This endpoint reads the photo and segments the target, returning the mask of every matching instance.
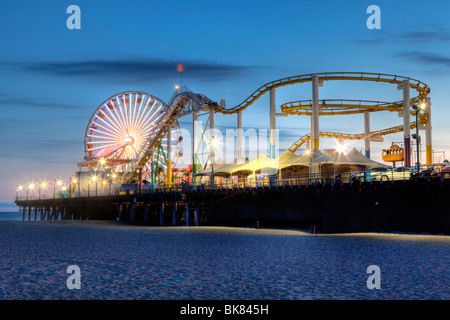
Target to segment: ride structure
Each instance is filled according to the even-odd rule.
[[[410,129],[416,127],[416,121],[410,121],[410,115],[419,117],[417,123],[426,130],[426,164],[432,164],[431,121],[431,101],[429,97],[430,89],[426,84],[418,80],[391,74],[355,72],[332,72],[330,73],[314,73],[284,78],[267,83],[256,90],[246,99],[235,107],[227,108],[224,100],[218,103],[201,94],[193,92],[186,87],[178,87],[170,101],[166,104],[158,98],[145,93],[134,91],[120,93],[107,99],[97,108],[89,121],[85,136],[85,162],[78,164],[80,168],[86,165],[90,169],[107,165],[118,176],[117,183],[142,183],[144,177],[152,176],[159,172],[166,186],[170,186],[172,182],[172,170],[177,153],[173,149],[181,150],[181,136],[176,133],[179,127],[177,120],[192,114],[192,174],[198,166],[197,153],[199,144],[198,133],[199,128],[203,139],[205,130],[200,127],[198,118],[201,113],[209,116],[204,129],[209,125],[211,134],[210,142],[214,140],[215,131],[215,113],[229,115],[236,114],[238,134],[237,159],[242,158],[242,112],[266,93],[270,92],[269,120],[270,132],[270,158],[275,158],[276,142],[275,135],[277,118],[292,115],[311,117],[311,131],[298,139],[289,149],[293,152],[306,142],[312,141],[312,148],[319,148],[319,137],[325,137],[365,141],[365,155],[370,159],[370,141],[379,140],[384,135],[404,131],[404,152],[405,166],[411,166]],[[361,81],[387,83],[397,85],[397,89],[403,91],[403,100],[392,102],[363,100],[319,99],[319,89],[326,81]],[[319,117],[323,116],[364,114],[364,133],[353,134],[319,131]],[[281,112],[277,112],[276,101],[276,88],[309,82],[312,84],[312,99],[295,101],[281,104]],[[383,111],[396,112],[404,119],[402,125],[375,131],[370,131],[370,113]],[[418,112],[411,110],[411,105],[421,105]],[[410,99],[410,89],[417,91],[417,95]],[[211,151],[210,162],[214,163],[214,152]],[[213,151],[213,143],[207,143],[209,148]],[[153,183],[158,184],[155,179],[150,178]]]

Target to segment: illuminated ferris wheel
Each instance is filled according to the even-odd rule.
[[[165,103],[156,97],[143,92],[129,91],[117,94],[105,100],[95,111],[89,120],[85,135],[85,160],[97,166],[109,167],[112,172],[122,172],[133,170],[132,166],[140,160],[145,153],[145,144],[152,135],[158,124],[164,117],[167,107]],[[171,149],[172,168],[181,154],[181,134],[179,125],[176,120],[172,132],[172,141],[167,141],[167,135],[162,141],[142,170],[145,179],[151,180],[152,171],[157,182],[164,181],[163,177],[167,168],[166,164],[168,143],[172,144]]]

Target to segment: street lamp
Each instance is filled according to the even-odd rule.
[[[44,181],[41,181],[39,184],[39,198],[38,198],[40,201],[41,197],[41,187],[45,189],[47,185],[48,184]]]
[[[55,179],[54,182],[53,198],[55,198],[56,192],[56,185],[59,186],[63,185],[62,184],[62,181],[60,180]]]
[[[27,194],[26,199],[28,202],[28,195],[29,189],[34,190],[34,186],[35,187],[33,183],[28,183],[27,186]]]
[[[420,169],[420,139],[421,141],[419,134],[419,111],[422,109],[423,105],[420,106],[416,104],[415,103],[412,107],[412,108],[415,112],[416,118],[416,134],[414,134],[411,136],[415,139],[416,139],[417,159],[417,164],[416,162],[417,168],[417,172],[419,175]]]
[[[23,188],[23,186],[22,185],[18,185],[16,191],[16,200],[18,200],[18,192],[22,190]]]
[[[91,180],[96,182],[96,194],[95,194],[97,197],[97,176],[95,175],[93,176],[92,176]],[[89,189],[88,192],[89,194]],[[89,187],[89,184],[88,185]]]

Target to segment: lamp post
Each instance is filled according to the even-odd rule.
[[[18,192],[22,190],[23,190],[23,186],[22,185],[18,185],[16,191],[16,200],[18,200]]]
[[[32,183],[28,183],[27,186],[27,194],[26,199],[28,202],[28,195],[29,189],[34,190],[34,184]]]
[[[39,195],[38,199],[40,200],[41,198],[41,187],[45,189],[47,185],[46,182],[42,181],[39,183]]]
[[[97,196],[97,177],[95,174],[93,177],[92,175],[91,181],[95,181],[96,183],[96,191],[95,195]],[[88,195],[89,193],[89,188],[88,189]],[[88,186],[89,187],[89,183]]]
[[[63,185],[62,184],[62,181],[60,180],[54,179],[54,183],[53,198],[57,197],[56,196],[56,185],[59,186]]]

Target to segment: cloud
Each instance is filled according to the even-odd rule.
[[[416,51],[404,51],[396,53],[396,55],[403,58],[406,58],[412,61],[425,65],[441,67],[450,67],[450,57],[441,55],[436,53]]]
[[[2,93],[0,93],[0,108],[6,105],[16,105],[26,107],[46,108],[49,109],[79,109],[80,106],[62,103],[58,103],[46,101],[41,99],[36,99],[20,97],[16,97]]]
[[[428,41],[441,41],[445,42],[450,41],[450,34],[448,31],[444,30],[439,30],[441,31],[422,31],[406,32],[402,34],[397,37],[399,39],[409,40]]]
[[[411,45],[415,43],[421,45],[425,43],[437,42],[441,43],[450,41],[450,32],[443,28],[427,31],[409,31],[398,33],[384,33],[384,35],[373,38],[367,37],[369,38],[355,40],[356,43],[366,45],[379,45],[386,44],[390,45],[394,43],[400,43],[402,44],[407,43]]]
[[[62,61],[18,63],[13,62],[3,63],[6,65],[17,67],[21,70],[29,72],[44,74],[63,77],[89,77],[106,81],[157,81],[177,78],[179,75],[177,68],[179,61],[164,59],[143,59],[129,58],[131,59],[111,60]],[[231,79],[244,75],[249,71],[258,67],[250,66],[244,66],[225,64],[203,61],[186,61],[182,62],[186,70],[182,73],[191,79],[196,79],[202,81],[217,81]]]

